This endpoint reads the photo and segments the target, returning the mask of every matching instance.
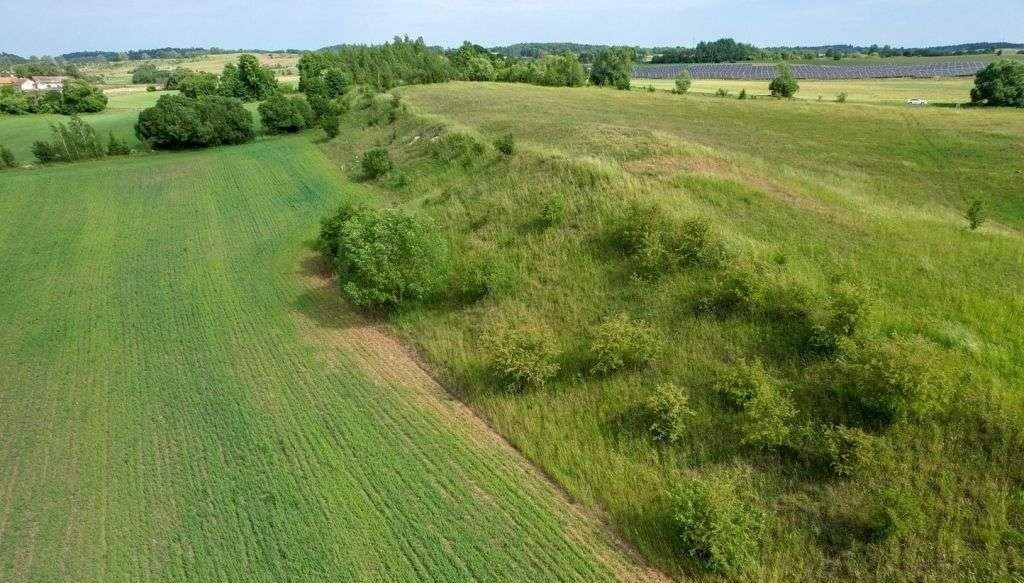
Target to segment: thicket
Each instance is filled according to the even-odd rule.
[[[258,110],[264,131],[271,134],[299,132],[314,125],[315,121],[315,116],[313,111],[306,99],[302,97],[289,97],[279,93],[271,96],[258,105]]]
[[[0,167],[5,168],[12,168],[16,167],[16,160],[12,150],[5,146],[0,146]]]
[[[590,71],[590,80],[594,85],[603,86],[610,86],[620,89],[629,89],[635,61],[635,50],[629,47],[612,47],[599,51]]]
[[[32,153],[40,163],[63,162],[100,158],[104,156],[106,151],[101,140],[93,127],[84,122],[77,116],[72,116],[68,123],[59,123],[51,125],[51,139],[47,141],[42,140],[34,142],[32,146]]]
[[[254,138],[253,116],[238,99],[219,96],[202,96],[196,99],[181,95],[162,95],[154,106],[140,112],[135,128],[137,138],[154,148],[176,150],[245,143]]]
[[[1007,59],[1001,59],[991,63],[976,74],[974,87],[971,91],[971,99],[973,103],[994,106],[1003,106],[1024,107],[1024,62]]]

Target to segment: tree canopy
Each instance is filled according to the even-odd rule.
[[[971,100],[975,103],[996,106],[1009,106],[1024,107],[1024,62],[1014,61],[1007,59],[1001,59],[991,63],[976,74],[975,86],[971,91]]]

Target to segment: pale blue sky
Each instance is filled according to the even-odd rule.
[[[570,41],[601,44],[660,45],[692,45],[695,41],[729,36],[760,45],[809,45],[838,43],[918,46],[1001,40],[1024,43],[1024,0],[757,0],[592,0],[583,4],[556,0],[456,0],[444,3],[413,0],[223,0],[140,2],[117,0],[0,0],[0,50],[24,55],[61,53],[78,50],[117,50],[171,46],[218,46],[228,48],[316,48],[330,44],[380,42],[400,33],[424,37],[428,43],[453,46],[466,39],[489,46],[522,41]]]

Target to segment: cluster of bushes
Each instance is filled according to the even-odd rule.
[[[452,79],[451,66],[442,54],[427,47],[422,38],[414,40],[396,37],[392,42],[377,46],[345,46],[313,53],[306,53],[300,58],[298,66],[300,74],[300,91],[306,92],[310,90],[310,84],[318,84],[317,79],[324,79],[328,70],[337,69],[355,84],[371,86],[378,90],[386,90],[397,86],[443,82]]]
[[[17,115],[31,113],[52,113],[70,115],[98,112],[105,109],[108,101],[107,97],[100,89],[81,80],[68,80],[61,91],[43,91],[26,93],[17,91],[10,87],[0,87],[0,113],[4,113]]]
[[[34,142],[32,146],[32,153],[40,163],[65,162],[100,158],[106,155],[126,155],[130,153],[130,149],[125,141],[118,138],[111,132],[106,147],[94,128],[83,121],[77,116],[72,116],[68,124],[58,123],[51,126],[52,134],[50,141],[41,140]],[[13,155],[11,161],[13,166]]]
[[[141,111],[135,127],[137,138],[154,148],[174,150],[244,143],[254,138],[253,117],[239,99],[213,95],[194,98],[183,95],[162,95],[154,107]]]
[[[625,206],[614,219],[607,235],[608,241],[614,250],[629,258],[636,273],[642,276],[651,277],[670,272],[683,267],[715,267],[725,259],[725,247],[712,231],[710,224],[706,220],[695,218],[679,221],[670,216],[658,205],[634,201]]]
[[[629,89],[635,61],[635,50],[629,47],[613,47],[600,51],[597,55],[590,71],[590,80],[594,85],[603,86],[611,86],[621,90]]]
[[[17,164],[13,151],[6,146],[0,145],[0,168],[15,168]]]
[[[313,126],[317,120],[312,108],[305,98],[297,96],[289,97],[282,94],[274,94],[258,105],[258,110],[264,131],[271,134],[288,133],[295,133]]]
[[[1024,62],[1005,59],[1001,59],[991,63],[976,74],[975,86],[971,91],[971,102],[978,104],[996,106],[1024,107]]]

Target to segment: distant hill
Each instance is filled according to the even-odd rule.
[[[10,53],[0,52],[0,71],[6,71],[10,69],[15,65],[26,62],[25,58]]]

